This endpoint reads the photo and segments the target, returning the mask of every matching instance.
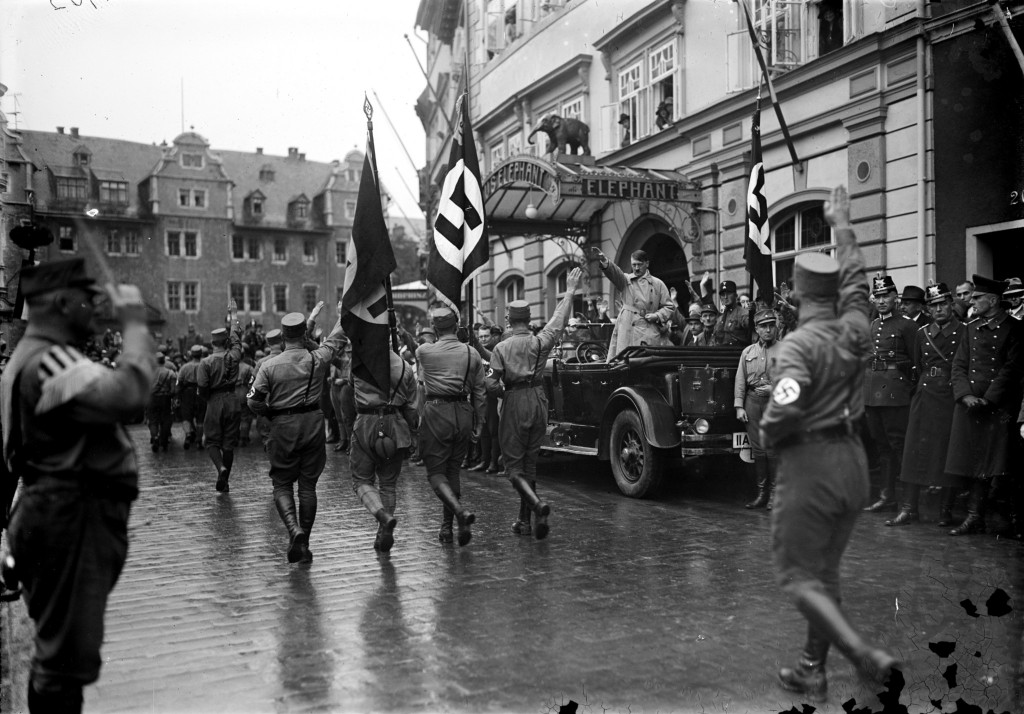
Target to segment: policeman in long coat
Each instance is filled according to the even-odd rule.
[[[450,307],[443,306],[432,309],[431,320],[438,336],[437,342],[419,345],[416,352],[419,368],[417,377],[423,382],[425,393],[421,412],[420,441],[422,448],[420,455],[424,462],[430,485],[443,505],[443,518],[439,538],[442,543],[453,542],[453,518],[458,520],[457,540],[460,546],[468,544],[471,537],[470,527],[476,517],[461,504],[460,466],[469,448],[471,438],[479,436],[486,418],[486,404],[482,360],[478,350],[459,341],[456,336],[458,317]]]
[[[900,514],[886,522],[886,526],[904,526],[918,520],[920,487],[938,486],[943,488],[938,526],[952,525],[952,503],[962,478],[945,473],[946,453],[955,401],[950,380],[953,358],[966,330],[953,311],[952,295],[944,282],[927,287],[926,297],[933,322],[919,329],[916,335],[918,359],[916,369],[919,379],[911,404],[909,422],[902,462],[901,478],[903,482]]]
[[[569,273],[566,292],[546,326],[535,337],[530,330],[530,306],[525,300],[509,303],[507,319],[511,327],[511,336],[494,346],[486,381],[488,392],[503,395],[504,400],[499,423],[499,437],[508,480],[521,497],[519,515],[511,530],[518,535],[530,535],[530,513],[534,515],[533,536],[540,541],[548,535],[550,506],[539,498],[536,492],[536,468],[541,444],[547,427],[548,405],[542,377],[548,356],[559,338],[568,318],[574,296],[582,281],[582,271],[578,268]]]
[[[269,460],[274,502],[289,535],[288,562],[309,562],[313,557],[308,545],[318,506],[316,486],[326,462],[324,418],[320,405],[321,392],[331,361],[346,341],[339,321],[323,343],[312,351],[307,351],[304,339],[324,305],[320,301],[307,320],[301,313],[286,314],[280,322],[284,345],[283,351],[264,360],[247,395],[248,406],[255,413],[270,420],[265,448]],[[293,487],[297,483],[299,501],[297,514]]]
[[[873,296],[879,315],[870,326],[873,352],[865,368],[864,391],[865,414],[869,433],[880,459],[883,486],[878,500],[865,509],[869,511],[896,510],[896,486],[899,476],[909,415],[909,408],[914,386],[912,368],[917,359],[917,324],[897,312],[897,290],[891,276],[875,277],[873,284]]]
[[[891,655],[864,642],[840,608],[840,561],[869,492],[866,454],[853,426],[863,413],[862,363],[872,349],[868,320],[869,309],[863,257],[849,223],[849,200],[844,187],[834,189],[824,215],[835,230],[838,261],[817,252],[797,256],[794,267],[794,288],[799,298],[799,327],[780,342],[774,370],[772,396],[761,422],[765,438],[776,448],[780,461],[772,523],[772,547],[780,584],[809,624],[803,653],[795,667],[780,669],[779,682],[787,690],[799,692],[812,701],[824,701],[827,694],[825,660],[832,643],[866,676],[883,682],[898,663]]]
[[[1024,373],[1024,324],[1010,317],[1001,305],[1001,296],[1005,287],[1003,282],[976,275],[972,277],[976,287],[970,301],[978,317],[967,324],[965,337],[958,347],[952,366],[952,386],[956,404],[954,411],[946,468],[952,474],[963,476],[972,481],[967,518],[949,534],[960,535],[983,532],[985,528],[985,513],[992,479],[1013,477],[1013,469],[1019,468],[1014,416],[1020,408]]]
[[[609,360],[627,347],[644,343],[651,345],[671,345],[667,326],[676,308],[665,283],[652,275],[649,270],[649,257],[644,250],[634,251],[631,256],[632,273],[626,274],[595,247],[594,253],[605,275],[620,293],[622,304],[610,341],[608,354]]]
[[[228,316],[230,331],[223,327],[211,331],[212,353],[201,361],[197,376],[199,396],[206,401],[207,406],[203,430],[208,453],[218,473],[216,488],[217,492],[228,492],[230,475],[234,456],[234,450],[238,443],[240,418],[240,400],[236,392],[238,365],[241,360],[241,329],[237,319],[237,311],[232,300]]]
[[[22,492],[12,512],[8,533],[16,574],[22,584],[27,611],[35,626],[35,648],[29,679],[27,701],[31,714],[81,712],[83,687],[99,678],[106,603],[125,563],[129,539],[128,522],[131,503],[138,495],[138,465],[132,441],[123,424],[137,414],[148,402],[155,363],[141,294],[136,286],[107,286],[111,301],[122,324],[123,344],[116,371],[94,363],[72,346],[92,336],[95,326],[93,301],[97,291],[81,258],[48,262],[21,270],[19,291],[28,304],[29,323],[0,380],[0,422],[3,426],[3,455],[8,469],[22,478]]]

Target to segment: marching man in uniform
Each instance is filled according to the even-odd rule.
[[[181,366],[177,375],[176,392],[181,405],[182,417],[186,427],[186,434],[183,445],[187,451],[194,442],[197,449],[202,447],[202,430],[205,417],[205,403],[198,395],[198,372],[200,361],[202,357],[202,346],[194,345],[189,348],[190,360]]]
[[[437,342],[421,344],[416,351],[419,368],[418,377],[424,385],[425,393],[421,415],[420,438],[422,449],[420,456],[424,461],[430,485],[444,506],[442,525],[438,537],[443,544],[453,542],[453,518],[458,519],[458,542],[461,547],[469,543],[475,516],[461,505],[460,467],[469,447],[471,437],[479,437],[486,417],[486,405],[482,359],[477,350],[459,341],[456,336],[458,316],[449,306],[439,306],[431,310],[431,321],[437,333]]]
[[[839,564],[869,491],[866,454],[853,426],[863,413],[863,362],[871,352],[868,296],[863,257],[849,223],[849,200],[844,187],[837,187],[825,207],[825,216],[836,232],[837,260],[817,252],[798,255],[794,265],[794,291],[799,312],[799,327],[779,344],[774,370],[772,395],[760,424],[765,440],[776,448],[780,462],[772,521],[772,545],[779,583],[808,622],[807,641],[796,666],[779,670],[780,686],[820,703],[827,697],[826,656],[833,644],[867,677],[883,682],[898,663],[891,655],[864,642],[840,608]]]
[[[238,365],[241,360],[241,332],[234,300],[231,300],[228,312],[229,331],[225,328],[217,328],[210,333],[214,351],[200,362],[197,377],[199,395],[206,401],[207,407],[203,430],[208,453],[218,472],[216,487],[217,492],[228,492],[231,469],[233,464],[234,450],[238,443],[240,419],[240,402],[235,390],[238,371]]]
[[[508,479],[521,498],[518,520],[512,526],[513,532],[520,535],[530,535],[530,512],[535,516],[533,534],[537,540],[545,538],[549,531],[547,520],[551,507],[536,494],[536,469],[541,443],[547,427],[548,404],[541,377],[549,354],[554,347],[568,318],[574,296],[582,282],[582,272],[578,267],[568,275],[566,292],[547,325],[535,337],[530,330],[530,306],[524,299],[509,303],[507,317],[512,334],[493,348],[486,385],[492,393],[503,394],[504,401],[499,423],[499,437]]]

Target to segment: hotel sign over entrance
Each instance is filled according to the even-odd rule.
[[[584,178],[578,183],[568,183],[562,185],[563,195],[575,195],[595,198],[618,199],[640,199],[670,201],[679,201],[679,185],[674,182],[604,178]]]

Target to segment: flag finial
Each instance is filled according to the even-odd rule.
[[[367,95],[364,92],[364,102],[363,109],[368,121],[372,120],[373,108],[371,104],[368,99]]]

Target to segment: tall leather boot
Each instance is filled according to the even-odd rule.
[[[398,522],[393,515],[385,511],[379,492],[376,488],[368,484],[357,486],[356,492],[367,511],[371,513],[378,522],[378,528],[374,543],[374,549],[379,551],[388,552],[393,544],[393,532]]]
[[[314,556],[308,546],[311,531],[315,521],[318,505],[317,495],[315,490],[306,491],[299,489],[298,496],[299,527],[304,532],[306,543],[302,555],[301,562],[311,562]]]
[[[396,502],[396,494],[393,492],[389,493],[383,492],[380,495],[383,506],[382,510],[375,514],[380,524],[382,530],[381,535],[381,543],[380,550],[383,552],[389,552],[394,543],[394,529],[397,524],[397,520],[395,516]]]
[[[778,467],[778,457],[769,455],[767,458],[768,468],[768,479],[770,483],[768,504],[766,506],[766,511],[772,511],[774,506],[774,495],[776,487],[776,479]]]
[[[219,492],[226,492],[229,490],[227,474],[224,464],[222,453],[219,447],[215,446],[209,446],[206,450],[217,470],[218,476],[215,489]]]
[[[442,543],[451,543],[454,541],[453,530],[454,512],[446,504],[443,508],[443,515],[441,527],[438,534],[439,541]]]
[[[457,541],[461,547],[468,544],[472,537],[471,526],[475,521],[475,515],[463,507],[458,496],[451,487],[446,477],[440,474],[434,474],[429,477],[429,482],[435,493],[444,505],[454,513],[458,523]]]
[[[745,504],[745,508],[750,509],[758,509],[763,508],[768,504],[770,497],[770,491],[771,487],[769,482],[768,465],[768,461],[766,456],[755,457],[753,466],[757,482],[758,491],[755,499]]]
[[[903,488],[903,498],[900,512],[895,518],[885,521],[885,525],[889,527],[910,525],[911,523],[919,520],[919,499],[920,487],[918,484],[904,483]]]
[[[954,524],[953,508],[956,498],[957,489],[952,487],[943,487],[937,527],[948,527]]]
[[[535,515],[533,534],[537,540],[545,539],[548,534],[549,528],[547,518],[550,513],[550,508],[548,504],[540,499],[535,491],[536,481],[528,482],[521,476],[517,475],[510,477],[510,482]]]
[[[531,508],[524,498],[520,496],[520,506],[518,519],[513,524],[511,528],[512,532],[518,535],[530,536],[532,532],[530,521],[531,513]]]
[[[873,512],[894,511],[897,507],[897,502],[895,499],[895,478],[897,469],[893,463],[893,456],[890,454],[881,457],[881,469],[884,485],[880,494],[879,500],[865,508],[864,511]]]
[[[842,652],[855,666],[863,677],[883,685],[899,666],[899,661],[894,657],[883,650],[868,646],[854,629],[834,599],[826,593],[816,589],[808,588],[799,593],[796,599],[797,608],[809,622],[816,629]]]
[[[802,653],[794,668],[783,667],[779,671],[778,676],[780,684],[784,689],[802,694],[810,702],[821,703],[827,700],[827,681],[825,665],[830,644],[829,640],[817,628],[809,624],[806,642]]]
[[[290,491],[282,493],[275,494],[274,501],[278,512],[289,533],[290,541],[287,557],[288,563],[296,563],[302,559],[308,542],[308,536],[299,525],[296,515],[296,508],[294,494]]]
[[[68,687],[59,691],[41,693],[36,691],[30,679],[28,686],[27,703],[30,714],[81,714],[83,703],[82,687]]]
[[[226,473],[224,477],[226,482],[230,476],[233,465],[234,455],[234,450],[223,450],[223,462]]]
[[[985,529],[984,513],[987,502],[989,487],[989,479],[974,479],[971,485],[971,490],[967,508],[968,514],[964,521],[948,533],[953,536],[958,536],[977,533],[983,533]]]

